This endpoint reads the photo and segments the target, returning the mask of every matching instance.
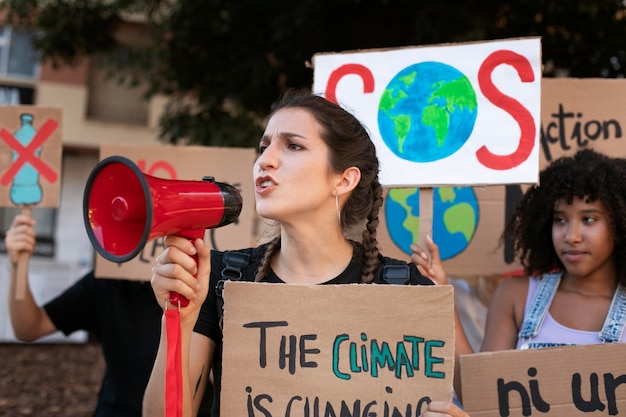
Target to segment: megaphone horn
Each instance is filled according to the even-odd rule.
[[[221,227],[234,222],[238,217],[242,208],[242,198],[237,189],[231,185],[214,181],[213,177],[205,177],[200,181],[171,180],[154,177],[143,173],[136,164],[127,158],[120,156],[111,156],[100,161],[91,173],[86,184],[83,202],[83,216],[88,236],[96,251],[106,259],[113,262],[122,263],[130,260],[139,254],[148,241],[158,237],[175,234],[192,239],[204,237],[205,229]]]

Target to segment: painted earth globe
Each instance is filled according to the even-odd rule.
[[[479,208],[477,198],[472,187],[441,187],[433,189],[433,204],[432,237],[439,247],[441,259],[446,260],[454,257],[465,250],[470,243],[477,229],[479,218]],[[410,244],[418,241],[420,208],[419,199],[419,188],[395,188],[389,190],[385,203],[385,217],[391,240],[405,253],[410,254]]]
[[[454,67],[436,62],[423,62],[408,67],[399,72],[389,83],[381,96],[378,112],[378,125],[380,134],[385,144],[394,154],[403,159],[415,162],[428,162],[440,160],[454,153],[464,145],[473,130],[477,114],[477,101],[475,92],[469,79]]]

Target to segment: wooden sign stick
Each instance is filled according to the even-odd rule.
[[[23,300],[25,297],[27,283],[29,263],[31,254],[26,251],[22,251],[19,256],[16,268],[15,296],[15,300]],[[31,218],[32,214],[32,210],[31,206],[22,206],[22,214]]]
[[[429,235],[432,237],[433,210],[434,198],[433,188],[419,188],[419,217],[418,244],[425,250],[429,257],[429,261],[432,262],[430,251],[427,242],[427,236]]]

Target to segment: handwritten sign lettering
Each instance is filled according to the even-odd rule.
[[[545,125],[542,127],[541,136],[542,149],[544,156],[547,161],[552,161],[554,157],[549,145],[552,144],[558,145],[560,152],[575,151],[593,145],[594,142],[600,140],[619,139],[623,136],[622,127],[619,121],[615,119],[599,120],[591,119],[587,119],[582,112],[566,111],[564,107],[563,103],[559,103],[557,112],[550,114],[550,119],[544,121]]]
[[[626,344],[611,344],[561,347],[532,350],[492,352],[461,356],[461,372],[464,409],[473,417],[512,417],[538,415],[547,415],[561,417],[596,415],[611,416],[626,412],[626,365],[622,362],[626,351]]]

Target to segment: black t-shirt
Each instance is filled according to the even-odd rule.
[[[98,398],[98,403],[94,417],[141,417],[143,395],[152,370],[158,349],[163,311],[157,302],[149,282],[114,279],[96,279],[92,271],[79,280],[72,286],[43,307],[57,328],[67,335],[78,330],[85,330],[95,335],[101,343],[106,368]],[[208,404],[212,398],[206,398]]]
[[[197,322],[195,326],[194,331],[210,338],[216,343],[216,350],[213,363],[214,391],[212,416],[219,417],[221,377],[221,366],[222,334],[220,326],[221,305],[218,301],[218,297],[216,289],[218,282],[222,279],[221,272],[225,268],[224,259],[224,252],[212,251],[211,256],[211,272],[208,296],[203,305]],[[338,276],[320,285],[354,284],[361,283],[361,270],[363,255],[363,247],[359,244],[353,242],[354,249],[352,258],[346,269],[338,275]],[[384,265],[408,265],[410,277],[408,284],[413,285],[435,285],[432,281],[420,274],[415,265],[390,258],[380,256],[381,265],[375,274],[374,283],[384,283],[382,270]],[[266,245],[239,250],[250,255],[249,265],[243,270],[242,281],[253,281]],[[273,283],[283,283],[285,282],[270,269],[264,282]]]

